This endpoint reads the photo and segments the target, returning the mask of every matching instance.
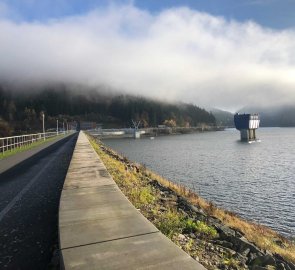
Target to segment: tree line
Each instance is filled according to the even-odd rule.
[[[42,87],[38,89],[15,89],[5,86],[0,86],[0,136],[5,136],[24,133],[39,132],[42,130],[42,113],[45,113],[45,118],[46,128],[55,128],[57,118],[60,122],[85,121],[93,121],[97,123],[102,123],[104,127],[130,127],[132,119],[136,121],[141,121],[141,126],[146,127],[154,127],[163,124],[182,127],[197,126],[201,124],[215,125],[215,119],[213,115],[205,110],[192,104],[163,102],[138,96],[118,94],[113,93],[109,94],[93,89],[72,88],[68,86],[60,85]]]

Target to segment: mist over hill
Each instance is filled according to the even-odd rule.
[[[201,124],[215,125],[216,121],[214,116],[206,110],[192,104],[164,102],[139,96],[122,94],[116,93],[105,88],[97,89],[89,88],[76,85],[72,86],[59,84],[53,85],[45,85],[17,87],[6,85],[0,86],[0,136],[6,136],[12,134],[28,133],[42,130],[41,112],[45,113],[45,122],[46,128],[55,128],[57,118],[60,122],[81,121],[92,121],[98,123],[102,123],[104,127],[130,127],[132,120],[141,120],[142,127],[152,127],[162,124],[187,127],[190,126],[197,126]]]
[[[210,111],[214,116],[216,120],[216,124],[219,126],[229,127],[233,127],[234,125],[234,114],[230,112],[214,108],[212,109],[210,109]]]
[[[236,112],[243,113],[258,113],[260,116],[260,127],[295,127],[295,105],[289,105],[280,105],[268,107],[264,106],[246,106]],[[209,110],[214,116],[216,120],[216,124],[219,126],[233,127],[234,123],[233,119],[234,117],[234,113],[214,108]]]
[[[242,113],[258,113],[260,116],[260,126],[263,127],[295,127],[295,105],[284,105],[286,106],[280,105],[282,106],[264,107],[245,107],[238,112]]]

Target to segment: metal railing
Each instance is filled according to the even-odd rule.
[[[36,142],[40,141],[44,141],[49,138],[54,137],[58,135],[64,134],[64,132],[56,133],[58,132],[48,132],[44,133],[30,134],[16,136],[8,137],[4,137],[0,138],[0,156],[7,152],[8,151],[12,151],[18,148],[28,146]]]

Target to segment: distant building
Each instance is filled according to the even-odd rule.
[[[81,130],[85,130],[96,129],[97,127],[97,123],[95,122],[85,121],[81,121],[80,124],[80,128]]]

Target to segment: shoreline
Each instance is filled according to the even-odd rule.
[[[181,135],[198,133],[211,132],[223,131],[227,128],[226,127],[222,127],[207,126],[203,127],[179,127],[151,128],[145,128],[145,133],[141,133],[141,138],[158,137],[176,135]],[[134,138],[133,132],[127,132],[129,133],[119,134],[97,134],[94,136],[102,140],[105,139],[115,139],[130,138]],[[108,133],[110,132],[108,129]]]
[[[213,204],[206,201],[185,187],[173,183],[163,178],[141,165],[132,162],[107,147],[100,142],[90,137],[91,143],[103,160],[107,168],[122,191],[137,208],[168,237],[193,257],[209,269],[295,269],[295,247],[293,243],[267,227],[243,220],[232,213],[218,208]],[[147,200],[142,202],[143,198]]]

